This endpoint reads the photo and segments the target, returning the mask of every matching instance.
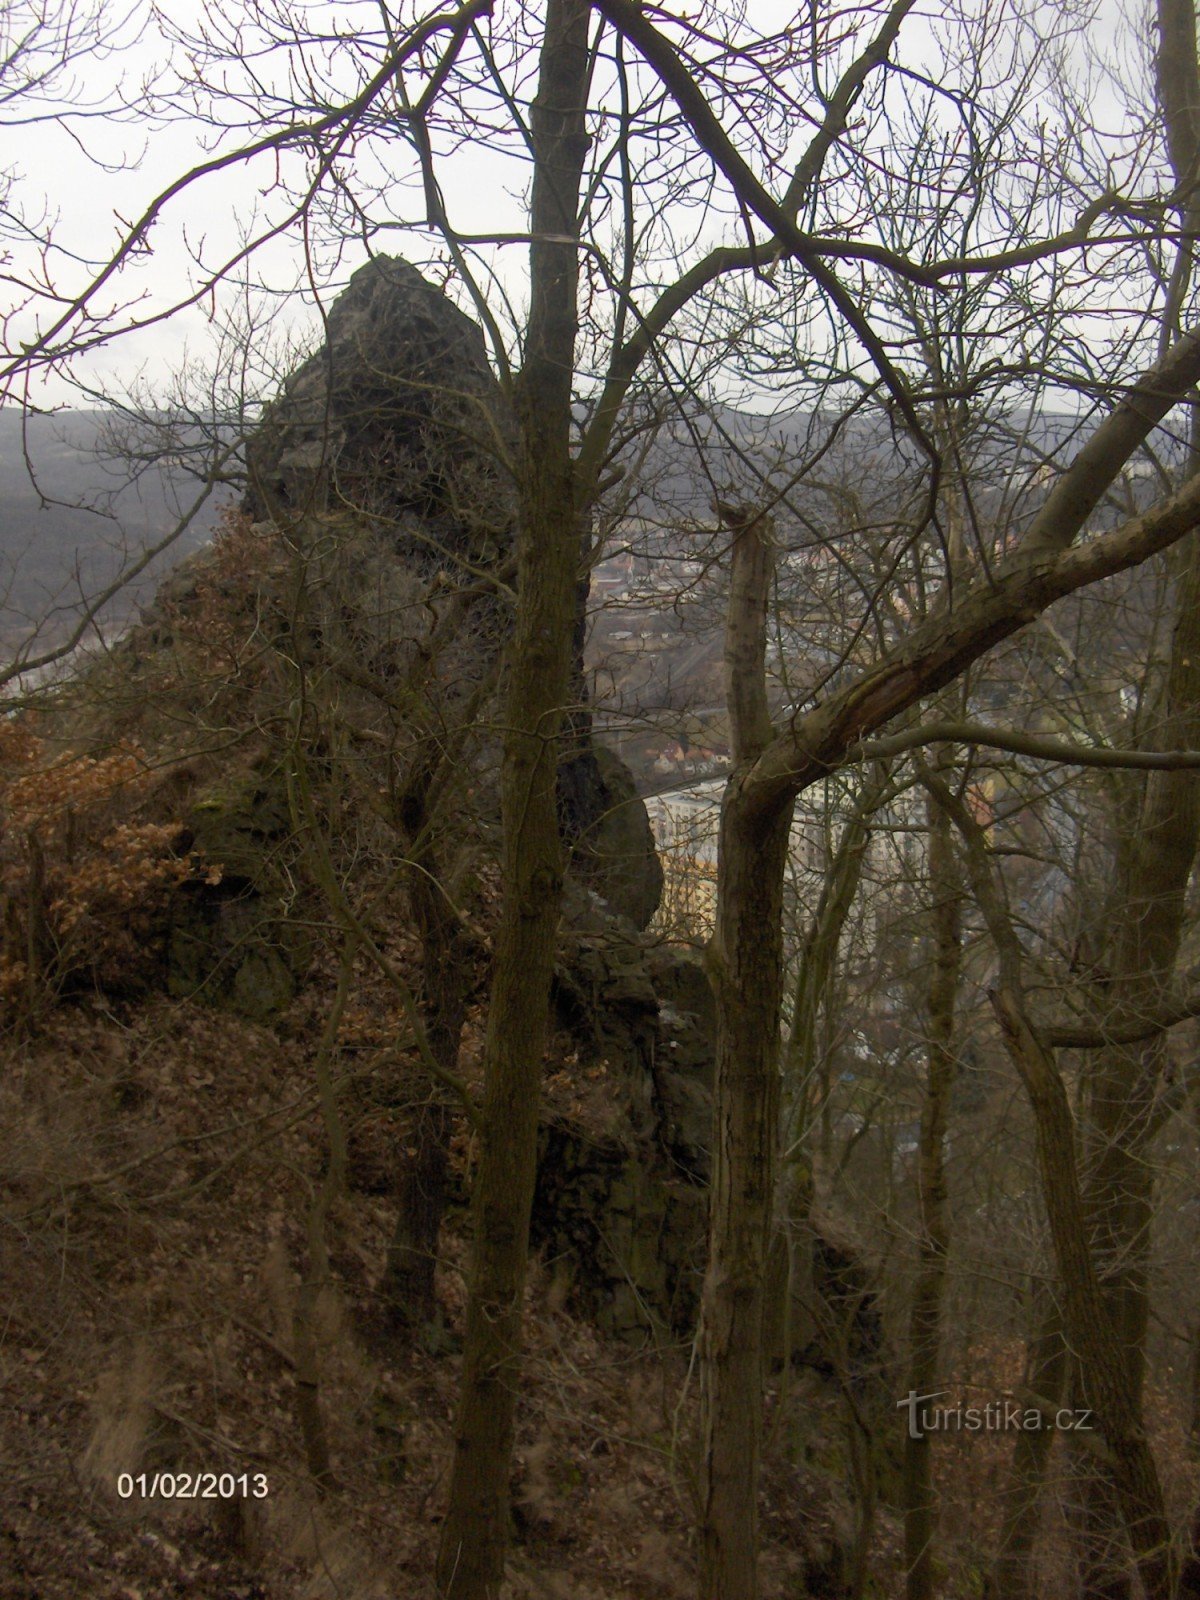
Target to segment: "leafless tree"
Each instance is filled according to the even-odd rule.
[[[1200,484],[1191,478],[1127,512],[1112,503],[1127,463],[1200,380],[1200,341],[1185,304],[1163,321],[1169,283],[1148,283],[1142,261],[1178,230],[1179,181],[1164,174],[1149,116],[1123,165],[1064,107],[1047,133],[1038,123],[1075,19],[1061,7],[945,13],[948,69],[936,84],[902,53],[914,5],[813,8],[804,26],[765,27],[713,5],[686,19],[619,0],[496,7],[475,1],[443,12],[414,6],[328,38],[269,10],[207,14],[194,32],[178,92],[214,128],[215,151],[146,204],[107,261],[43,297],[44,321],[3,366],[9,383],[162,317],[162,310],[101,311],[181,197],[244,171],[268,173],[261,209],[240,243],[201,260],[177,307],[210,296],[266,242],[293,228],[307,233],[313,277],[355,238],[370,246],[399,228],[425,258],[437,251],[457,294],[484,326],[515,429],[504,456],[518,506],[513,630],[502,707],[503,905],[492,988],[464,1377],[438,1583],[455,1600],[494,1596],[502,1579],[541,1062],[563,870],[555,794],[560,754],[569,747],[577,585],[601,487],[619,470],[626,407],[645,388],[681,397],[737,368],[753,392],[831,408],[784,473],[714,486],[730,574],[725,653],[733,762],[722,811],[716,931],[708,953],[718,1006],[715,1160],[708,1269],[702,1316],[702,1592],[712,1600],[755,1597],[764,1286],[777,1194],[783,887],[796,799],[844,764],[946,742],[1084,762],[1105,758],[1072,740],[934,711],[933,723],[912,715],[1056,603],[1181,544],[1200,517]],[[893,520],[818,539],[851,599],[832,649],[789,675],[800,694],[783,709],[767,693],[766,624],[781,532],[807,475],[860,411],[887,430],[905,494]],[[1070,389],[1087,401],[1068,437],[1041,447],[1050,482],[1001,541],[937,416],[958,390],[971,406],[981,393],[1008,393],[1006,424],[1018,434],[1021,408]],[[1144,1585],[1156,1597],[1172,1590],[1160,1497],[1116,1368],[1100,1352],[1098,1403]],[[458,151],[492,142],[529,177],[528,209],[517,227],[471,227],[447,177]],[[1187,731],[1140,756],[1169,770],[1195,764]],[[1062,1272],[1084,1271],[1065,1307],[1069,1324],[1095,1309],[1085,1267],[1073,1256]],[[976,363],[940,359],[941,343],[972,340]],[[1076,1221],[1070,1187],[1052,1194],[1051,1216]],[[900,222],[885,235],[874,221],[881,192]],[[987,38],[1001,38],[1010,58],[1001,72]],[[529,253],[519,275],[507,266],[514,245]]]

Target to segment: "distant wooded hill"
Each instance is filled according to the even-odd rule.
[[[39,628],[38,649],[66,635],[83,602],[101,593],[147,549],[162,542],[200,495],[201,485],[178,462],[139,462],[135,469],[105,454],[110,435],[105,413],[78,411],[46,416],[23,416],[18,410],[0,410],[0,647],[11,655]],[[216,490],[178,540],[107,605],[102,620],[106,631],[118,628],[149,598],[168,569],[208,540],[221,510],[234,492],[227,488]]]
[[[38,629],[35,651],[65,636],[85,601],[103,591],[147,549],[163,541],[197,499],[201,483],[186,469],[188,440],[171,439],[166,424],[145,424],[134,442],[135,466],[112,455],[115,419],[102,411],[68,411],[49,416],[31,416],[0,409],[0,655],[11,659]],[[739,496],[739,486],[763,471],[780,489],[825,430],[820,415],[764,418],[719,407],[704,420],[678,421],[664,428],[643,456],[626,492],[612,548],[633,547],[651,564],[677,557],[712,557],[723,538],[714,531],[709,549],[695,529],[711,519],[714,495]],[[890,476],[916,464],[915,448],[877,418],[862,416],[837,428],[835,445],[822,454],[816,478],[884,488]],[[177,541],[120,591],[99,619],[109,635],[146,603],[170,568],[206,542],[235,489],[217,489]],[[1027,476],[1042,451],[1060,443],[1076,424],[1072,418],[1052,416],[1018,419],[983,446],[1001,482],[1007,470]],[[798,492],[821,520],[808,486]],[[1171,441],[1158,434],[1155,442],[1170,455]]]

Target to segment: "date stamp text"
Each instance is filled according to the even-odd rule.
[[[269,1493],[268,1479],[265,1473],[158,1471],[151,1473],[120,1473],[116,1485],[118,1497],[123,1500],[140,1499],[201,1500],[265,1499]]]

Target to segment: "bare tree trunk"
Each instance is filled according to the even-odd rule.
[[[1124,1352],[1132,1404],[1141,1410],[1148,1316],[1148,1259],[1154,1203],[1154,1171],[1150,1145],[1161,1121],[1165,1036],[1164,1032],[1133,1045],[1112,1043],[1096,1053],[1087,1067],[1089,1134],[1085,1192],[1100,1289]],[[1200,786],[1193,772],[1149,774],[1132,832],[1121,841],[1119,922],[1104,999],[1104,1015],[1113,1025],[1155,1012],[1173,978],[1182,933],[1185,897],[1200,836]],[[1162,725],[1153,737],[1186,744],[1200,738],[1200,541],[1194,533],[1176,551],[1176,611]],[[1104,1470],[1088,1455],[1076,1452],[1085,1479],[1080,1527],[1085,1600],[1122,1600],[1129,1592],[1128,1577],[1122,1579],[1119,1530],[1112,1525],[1112,1495],[1103,1487]]]
[[[933,967],[929,986],[927,1080],[920,1121],[917,1183],[920,1220],[919,1262],[910,1315],[909,1391],[931,1393],[937,1378],[943,1296],[949,1238],[944,1146],[950,1096],[956,1069],[954,1045],[955,1007],[961,968],[961,901],[951,837],[951,820],[932,794],[928,803],[928,875],[932,899]],[[934,1587],[933,1540],[936,1518],[932,1480],[931,1437],[922,1431],[909,1428],[906,1436],[904,1478],[906,1589],[907,1600],[930,1600]]]
[[[764,824],[743,816],[736,795],[726,797],[721,828],[720,903],[711,964],[718,1004],[716,1099],[708,1261],[701,1316],[700,1349],[702,1393],[702,1594],[706,1600],[753,1600],[757,1595],[757,1479],[761,1435],[763,1276],[773,1213],[778,1132],[778,1012],[781,996],[781,947],[782,877],[790,830],[790,804]]]
[[[927,775],[925,784],[934,789],[962,834],[974,893],[998,950],[1000,977],[990,997],[1004,1044],[1024,1086],[1033,1113],[1039,1172],[1063,1298],[1064,1327],[1082,1379],[1082,1403],[1091,1410],[1105,1447],[1115,1501],[1126,1530],[1147,1600],[1174,1600],[1176,1575],[1173,1550],[1160,1479],[1131,1386],[1129,1362],[1099,1280],[1080,1182],[1075,1119],[1054,1057],[1028,1018],[1020,995],[1022,952],[990,864],[983,833],[962,804],[941,782]]]
[[[450,1600],[496,1600],[502,1579],[508,1535],[510,1466],[521,1347],[521,1317],[534,1186],[541,1069],[548,1025],[549,991],[562,890],[562,858],[556,809],[557,738],[569,689],[580,529],[570,438],[577,309],[579,192],[588,143],[584,118],[589,61],[587,0],[547,0],[538,92],[532,108],[534,172],[531,211],[531,297],[525,362],[516,393],[520,430],[517,607],[504,695],[505,736],[501,780],[504,892],[486,1042],[483,1129],[474,1198],[474,1240],[453,1468],[437,1564],[438,1590]]]
[[[1034,1112],[1039,1162],[1048,1216],[1063,1288],[1065,1325],[1085,1380],[1084,1403],[1094,1408],[1108,1449],[1113,1487],[1148,1600],[1170,1600],[1174,1592],[1170,1532],[1157,1471],[1130,1382],[1130,1368],[1121,1336],[1109,1313],[1095,1269],[1077,1171],[1074,1121],[1058,1070],[1029,1023],[1014,992],[1004,986],[991,995],[1005,1044],[1025,1085]]]
[[[757,1484],[761,1433],[764,1276],[774,1208],[779,1116],[778,1022],[782,985],[782,888],[792,809],[791,800],[763,815],[744,807],[738,779],[770,737],[764,672],[765,622],[772,560],[770,524],[745,512],[736,520],[725,652],[727,695],[732,730],[734,771],[726,788],[721,817],[716,930],[708,953],[717,1001],[717,1060],[708,1260],[700,1323],[702,1434],[702,1594],[706,1600],[755,1600],[757,1585]]]
[[[1001,1536],[987,1584],[986,1600],[1038,1600],[1034,1549],[1040,1519],[1041,1499],[1054,1432],[1050,1425],[1034,1429],[1021,1429],[1015,1436]],[[1046,1290],[1047,1303],[1027,1348],[1026,1385],[1047,1423],[1061,1405],[1066,1383],[1068,1350],[1063,1335],[1061,1311],[1056,1299]]]
[[[430,1082],[428,1101],[419,1109],[412,1137],[412,1152],[403,1158],[398,1181],[398,1215],[380,1287],[387,1316],[395,1327],[410,1332],[432,1323],[436,1315],[435,1273],[441,1224],[446,1202],[453,1114],[438,1083]],[[429,773],[421,773],[411,785],[398,808],[410,862],[409,895],[421,944],[426,1035],[432,1057],[448,1076],[456,1073],[466,1006],[470,950],[459,916],[442,888],[440,863],[427,806]]]

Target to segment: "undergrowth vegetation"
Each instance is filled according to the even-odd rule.
[[[30,1023],[55,999],[86,985],[122,990],[145,981],[161,960],[167,910],[173,892],[191,879],[218,884],[222,870],[185,848],[181,824],[149,819],[144,813],[156,779],[142,752],[131,746],[98,756],[58,750],[22,719],[0,723],[0,1013],[8,1023]]]

